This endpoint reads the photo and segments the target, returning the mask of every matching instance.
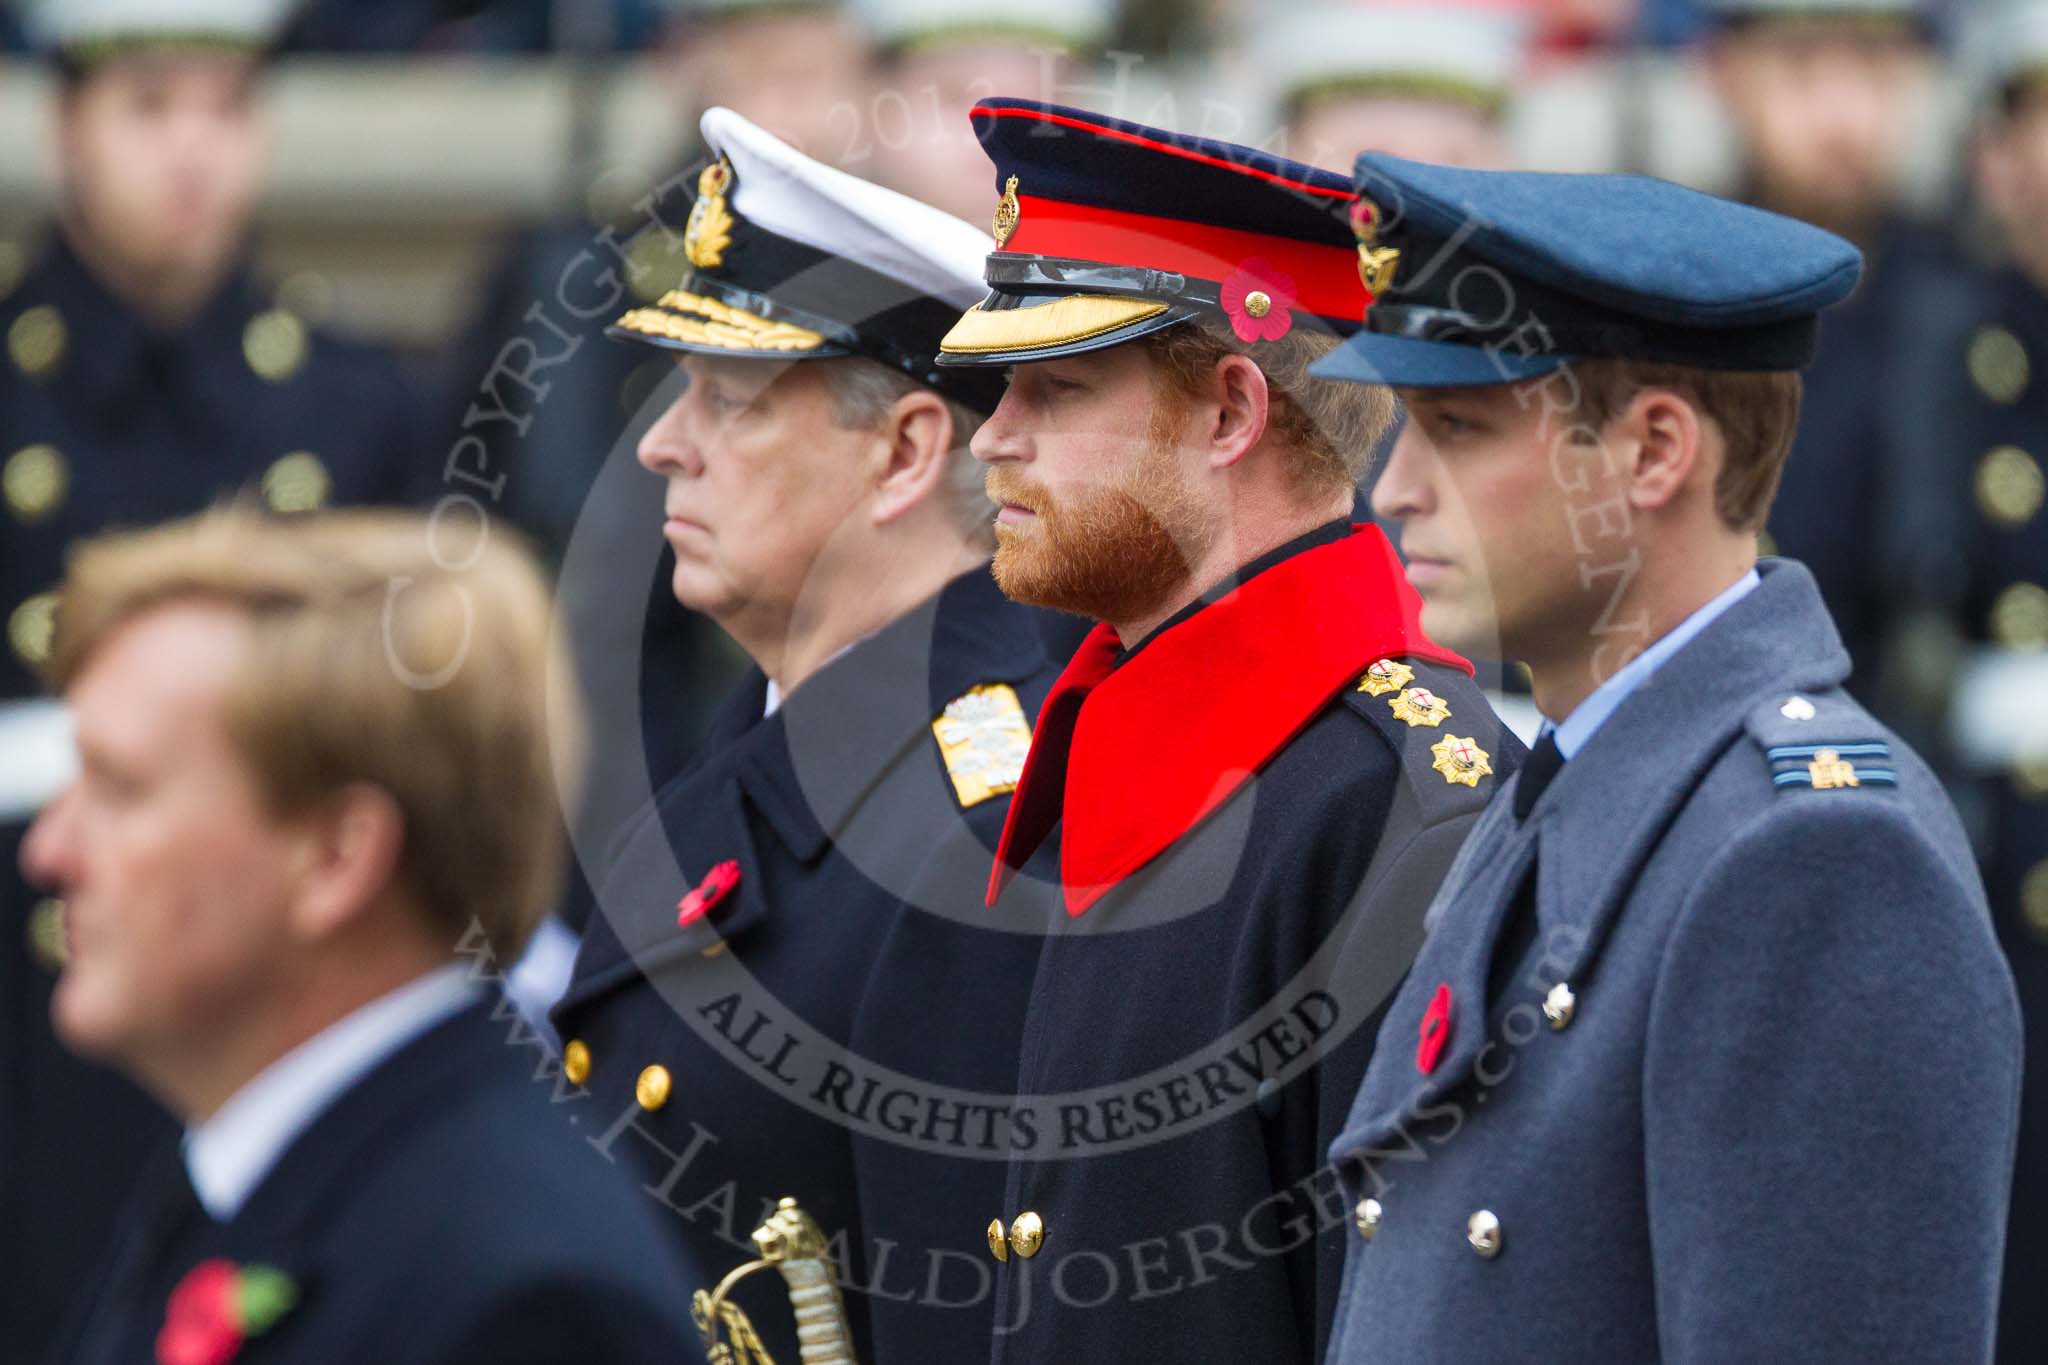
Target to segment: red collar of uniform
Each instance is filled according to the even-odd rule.
[[[1388,540],[1376,527],[1358,526],[1349,537],[1301,552],[1266,570],[1156,637],[1118,668],[1119,642],[1112,628],[1100,624],[1084,641],[1042,707],[1033,743],[1009,810],[986,898],[992,907],[1013,874],[1062,820],[1061,876],[1068,913],[1077,917],[1217,809],[1375,660],[1406,655],[1473,672],[1470,663],[1429,641],[1419,623],[1421,604]]]

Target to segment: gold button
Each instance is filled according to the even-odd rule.
[[[572,1039],[565,1045],[562,1060],[563,1076],[573,1085],[582,1086],[590,1075],[592,1064],[591,1054],[586,1044],[579,1039]]]
[[[1382,1205],[1376,1199],[1364,1198],[1356,1205],[1354,1211],[1354,1223],[1359,1234],[1363,1240],[1369,1242],[1375,1238],[1383,1213]]]
[[[275,383],[290,379],[304,364],[308,348],[308,337],[304,324],[294,315],[281,309],[272,309],[256,315],[244,329],[243,350],[247,363],[258,376]]]
[[[68,946],[65,932],[63,903],[55,899],[44,899],[34,906],[26,920],[26,939],[32,957],[53,974],[62,970],[68,959]]]
[[[1988,522],[2002,529],[2015,529],[2029,521],[2041,508],[2048,483],[2038,462],[2025,451],[2015,446],[2001,446],[1991,451],[1980,461],[1975,478],[1975,493],[1980,509]]]
[[[1992,639],[2002,646],[2016,650],[2032,650],[2048,646],[2048,590],[2034,583],[2022,582],[2007,587],[1994,601],[1990,612],[1989,625]]]
[[[2023,917],[2029,928],[2038,937],[2048,941],[2048,860],[2034,866],[2023,879],[2021,890],[2021,908]]]
[[[635,1094],[636,1100],[643,1109],[651,1112],[660,1110],[668,1102],[672,1087],[672,1079],[668,1069],[656,1063],[643,1069],[636,1081]]]
[[[1568,1026],[1574,1017],[1576,1002],[1575,995],[1567,983],[1560,982],[1549,992],[1541,1009],[1554,1031],[1561,1031]]]
[[[641,303],[653,303],[676,286],[687,265],[680,251],[680,242],[661,230],[651,230],[642,234],[627,249],[629,288]]]
[[[54,593],[40,593],[30,597],[18,605],[9,617],[8,640],[19,660],[33,668],[38,668],[48,660],[54,638],[57,599]]]
[[[1009,1258],[1009,1249],[1004,1227],[1000,1217],[991,1220],[986,1229],[987,1242],[992,1255],[998,1262],[1006,1262]]]
[[[314,511],[325,505],[331,490],[331,480],[322,462],[310,452],[295,451],[280,458],[271,465],[262,478],[263,496],[272,510],[281,513],[298,513]]]
[[[7,343],[10,357],[21,372],[32,378],[46,378],[61,362],[67,345],[68,331],[61,314],[53,306],[42,305],[26,310],[15,319],[8,332]]]
[[[1247,314],[1254,318],[1263,318],[1269,314],[1272,304],[1270,296],[1264,292],[1255,290],[1247,294],[1244,301],[1244,307]]]
[[[1043,1221],[1037,1213],[1028,1211],[1018,1216],[1010,1228],[1009,1243],[1019,1258],[1030,1259],[1037,1253],[1043,1244],[1045,1232]]]
[[[61,503],[68,486],[68,468],[60,452],[52,445],[40,443],[27,446],[15,452],[0,470],[0,492],[17,519],[28,525],[41,520]]]
[[[2000,405],[2011,405],[2023,397],[2030,381],[2030,359],[2026,348],[2012,332],[2002,327],[1991,326],[1981,329],[1971,341],[1968,351],[1967,364],[1972,381],[1985,398]]]
[[[1498,1218],[1488,1210],[1480,1210],[1471,1215],[1468,1221],[1468,1241],[1476,1253],[1484,1259],[1494,1259],[1502,1248],[1503,1233]]]

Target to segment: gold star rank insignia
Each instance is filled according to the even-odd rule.
[[[1425,687],[1407,688],[1389,701],[1394,716],[1412,727],[1436,727],[1451,716],[1449,704]]]
[[[971,807],[993,797],[1013,791],[1021,777],[1031,740],[1031,729],[1015,690],[1005,684],[986,684],[973,688],[947,705],[932,727],[941,749],[943,760],[961,806]]]
[[[1492,774],[1490,756],[1471,739],[1448,735],[1430,747],[1434,757],[1433,768],[1444,776],[1447,782],[1476,788],[1480,778]]]
[[[1409,666],[1392,659],[1381,659],[1370,666],[1361,679],[1357,690],[1376,697],[1406,687],[1414,678],[1413,670]]]

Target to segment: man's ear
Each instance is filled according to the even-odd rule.
[[[1234,352],[1221,359],[1212,373],[1209,412],[1213,415],[1210,428],[1204,435],[1211,467],[1217,470],[1235,466],[1259,441],[1266,431],[1269,411],[1269,390],[1266,376],[1254,360]]]
[[[1617,420],[1619,441],[1611,443],[1632,453],[1625,471],[1629,504],[1639,510],[1655,510],[1671,505],[1692,478],[1709,464],[1708,440],[1718,438],[1718,433],[1683,396],[1669,389],[1649,388],[1639,392]]]
[[[324,940],[354,923],[395,882],[404,845],[404,819],[396,801],[386,790],[368,783],[353,783],[339,791],[301,819],[303,845],[291,915],[292,928],[305,941]]]
[[[874,482],[871,509],[875,524],[882,525],[901,517],[923,502],[943,479],[958,443],[950,408],[934,391],[920,388],[898,398],[879,427],[873,464]]]

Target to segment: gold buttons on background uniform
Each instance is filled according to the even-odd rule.
[[[1967,354],[1967,365],[1972,382],[1985,398],[1999,405],[2013,405],[2025,394],[2030,382],[2030,358],[2024,344],[2007,328],[1991,326],[1979,330],[1970,343]]]
[[[0,469],[0,494],[17,520],[29,525],[42,520],[61,503],[68,487],[68,468],[60,452],[52,445],[40,443],[24,447],[13,454]]]
[[[309,342],[305,326],[296,316],[281,309],[272,309],[256,315],[246,326],[243,337],[243,354],[252,371],[265,380],[277,383],[290,379],[305,364]]]
[[[1994,600],[1989,617],[1989,633],[1995,642],[2009,649],[2030,650],[2048,646],[2048,590],[2035,583],[2021,582],[2010,585]]]
[[[2048,860],[2034,866],[2023,879],[2020,897],[2022,915],[2030,930],[2039,938],[2048,941]]]
[[[1542,1007],[1542,1013],[1554,1031],[1562,1031],[1570,1024],[1575,1014],[1576,998],[1568,983],[1559,982],[1548,994]]]
[[[656,1063],[645,1068],[638,1076],[635,1088],[635,1098],[642,1109],[651,1112],[657,1111],[664,1107],[670,1096],[672,1088],[672,1079],[668,1069]]]
[[[1491,1211],[1481,1210],[1472,1214],[1468,1219],[1467,1240],[1475,1252],[1484,1259],[1493,1259],[1501,1252],[1503,1240],[1503,1231],[1497,1217]]]
[[[53,974],[61,971],[68,961],[68,946],[65,931],[63,902],[55,899],[44,899],[35,905],[26,919],[25,936],[32,957]]]
[[[327,470],[318,457],[306,451],[294,451],[276,460],[264,474],[261,484],[264,499],[274,512],[297,513],[315,511],[325,505],[331,492],[331,480]]]
[[[1354,1224],[1363,1241],[1371,1242],[1375,1237],[1383,1215],[1382,1205],[1376,1199],[1366,1198],[1359,1201],[1354,1210]]]
[[[1044,1222],[1036,1212],[1026,1211],[1018,1216],[1011,1226],[1009,1240],[1012,1249],[1020,1258],[1029,1259],[1036,1255],[1043,1243],[1045,1234]]]
[[[18,658],[32,668],[39,668],[48,660],[54,636],[57,601],[55,594],[46,592],[31,596],[16,607],[8,619],[8,641]]]
[[[1009,1258],[1009,1251],[1005,1228],[1000,1218],[993,1218],[986,1228],[987,1242],[992,1255],[998,1262],[1006,1262]]]
[[[22,373],[33,379],[42,379],[52,374],[61,362],[67,346],[68,330],[60,313],[52,306],[43,305],[24,310],[8,328],[7,345],[10,358]]]
[[[586,1082],[591,1072],[592,1058],[587,1045],[579,1039],[569,1040],[565,1047],[562,1059],[562,1068],[564,1076],[571,1084],[581,1086]]]
[[[1996,448],[1984,456],[1977,467],[1974,484],[1976,499],[1986,520],[2002,529],[2015,529],[2025,524],[2040,510],[2048,486],[2039,463],[2023,449],[2009,445]]]

